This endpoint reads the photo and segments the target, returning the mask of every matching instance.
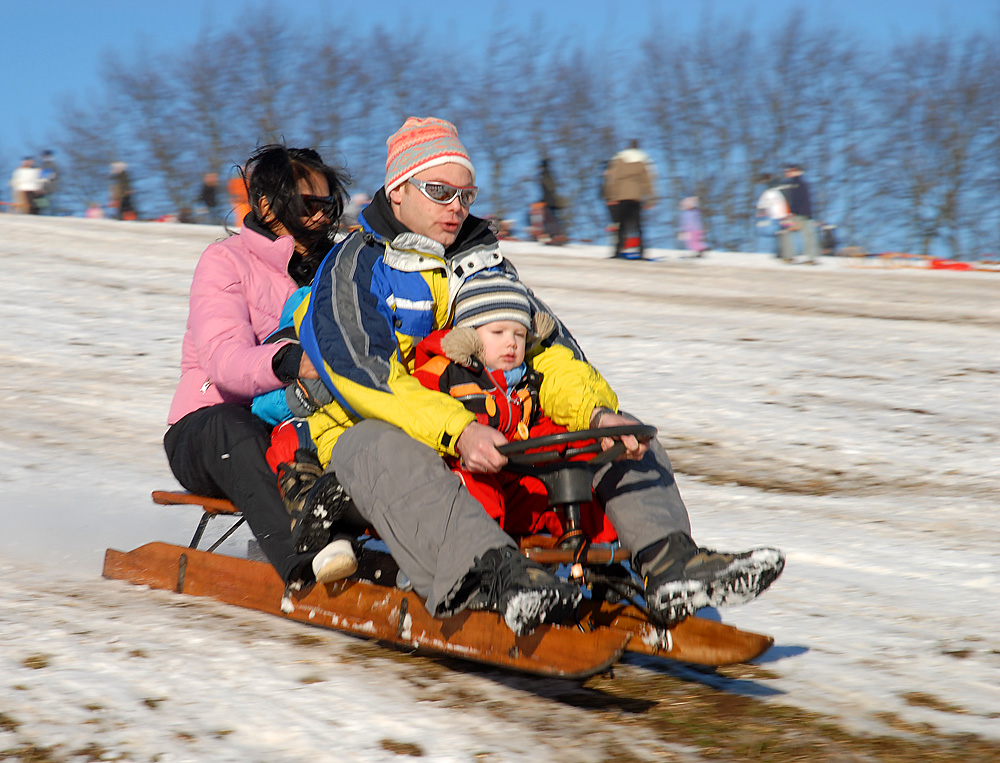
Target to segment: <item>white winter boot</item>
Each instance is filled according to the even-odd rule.
[[[357,570],[358,562],[351,542],[346,539],[339,539],[331,542],[318,552],[312,562],[312,568],[317,582],[323,584],[335,582],[351,575]]]

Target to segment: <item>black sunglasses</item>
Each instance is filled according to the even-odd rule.
[[[323,213],[326,216],[332,219],[339,217],[342,211],[340,197],[332,196],[319,196],[302,194],[301,197],[307,216],[311,217],[319,213]]]

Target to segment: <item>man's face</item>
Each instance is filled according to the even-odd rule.
[[[452,244],[469,213],[468,208],[462,206],[457,197],[447,204],[440,204],[428,198],[415,186],[407,181],[390,191],[389,198],[395,218],[412,231],[425,236],[441,244],[446,248]],[[470,170],[458,164],[448,163],[422,171],[413,177],[417,180],[445,183],[457,187],[466,187],[474,185]]]

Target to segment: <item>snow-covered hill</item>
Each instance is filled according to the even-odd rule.
[[[754,604],[720,613],[727,622],[775,635],[777,644],[763,659],[769,678],[722,683],[722,689],[829,714],[852,730],[888,732],[887,719],[1000,740],[1000,530],[995,520],[1000,484],[1000,274],[868,269],[833,260],[812,268],[785,266],[764,255],[716,253],[695,261],[664,251],[660,262],[613,262],[605,249],[509,243],[504,248],[527,282],[566,322],[631,412],[656,425],[671,453],[700,543],[729,548],[768,543],[788,551],[788,569],[772,590]],[[201,226],[0,216],[0,264],[3,274],[0,398],[0,752],[28,745],[50,749],[53,761],[89,746],[107,759],[138,761],[374,761],[419,754],[426,760],[601,760],[618,743],[639,759],[698,759],[645,731],[545,697],[573,690],[560,683],[480,671],[453,671],[340,636],[221,605],[133,587],[99,577],[105,547],[130,548],[152,539],[187,543],[197,512],[151,505],[149,490],[174,486],[159,445],[177,372],[191,272],[203,248],[222,231]],[[243,554],[249,537],[240,533],[221,550]],[[657,667],[635,660],[623,669],[644,672]]]

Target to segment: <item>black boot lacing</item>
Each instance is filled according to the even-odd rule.
[[[474,595],[477,607],[493,611],[500,611],[500,599],[508,584],[521,568],[520,554],[517,550],[509,548],[490,550],[479,558],[475,558],[473,566],[469,571],[470,576],[479,576],[478,593]]]

